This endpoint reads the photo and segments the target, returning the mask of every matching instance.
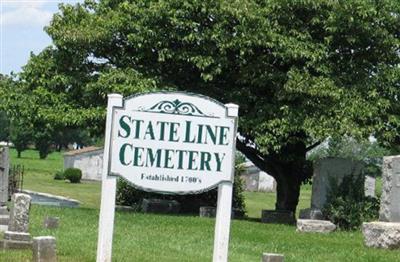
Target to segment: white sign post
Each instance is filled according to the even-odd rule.
[[[109,96],[107,111],[107,116],[102,183],[102,190],[97,257],[97,261],[111,261],[112,237],[114,218],[116,187],[116,176],[122,177],[138,188],[146,191],[170,194],[187,194],[204,192],[218,186],[218,196],[215,232],[213,261],[227,261],[228,255],[229,234],[231,214],[232,194],[235,154],[235,141],[237,126],[238,106],[233,104],[224,105],[207,97],[179,92],[161,92],[144,94],[123,99],[120,95],[113,94]]]

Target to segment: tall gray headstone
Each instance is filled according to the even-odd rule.
[[[368,196],[375,197],[375,191],[376,179],[373,177],[369,176],[365,176],[364,188],[365,196]]]
[[[0,207],[5,205],[7,203],[8,199],[8,189],[9,181],[8,183],[9,165],[9,151],[8,147],[4,147],[0,148]]]
[[[339,158],[325,158],[317,161],[314,167],[312,190],[311,209],[318,209],[322,210],[327,200],[327,196],[330,189],[330,185],[331,181],[335,181],[336,183],[340,184],[345,176],[355,176],[361,175],[363,168],[362,162],[358,161],[354,161],[349,159]]]
[[[366,246],[371,247],[387,249],[400,249],[400,206],[399,202],[400,198],[400,155],[396,156],[383,157],[382,174],[382,192],[380,204],[380,208],[379,221],[363,223],[362,230],[364,238],[364,242]]]
[[[17,232],[28,232],[29,226],[29,212],[31,200],[31,198],[28,194],[17,193],[12,196],[12,199],[13,205],[10,212],[10,218],[8,230],[10,231]]]
[[[379,220],[385,222],[400,222],[400,160],[400,155],[396,156],[384,157],[383,161],[382,172],[382,181],[383,179],[382,187],[382,191],[380,209],[380,213]]]

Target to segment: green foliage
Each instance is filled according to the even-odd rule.
[[[377,219],[379,214],[379,199],[368,196],[364,196],[364,180],[362,176],[353,177],[351,176],[346,176],[339,185],[334,181],[330,181],[330,190],[327,197],[327,202],[322,213],[341,229],[348,230],[354,230],[359,228],[363,222],[371,221]]]
[[[33,139],[33,137],[32,130],[28,127],[22,123],[21,122],[20,124],[18,120],[14,121],[13,121],[11,128],[10,137],[10,139],[18,153],[18,158],[22,156],[21,155],[22,151],[26,150]]]
[[[72,183],[80,183],[82,176],[82,171],[80,169],[76,168],[67,168],[64,172],[65,179],[67,179]]]
[[[55,180],[65,180],[65,178],[66,178],[63,170],[59,170],[55,172],[54,177]]]
[[[125,95],[157,89],[178,89],[208,95],[224,103],[233,102],[240,106],[240,132],[256,142],[258,151],[268,163],[259,166],[281,165],[270,170],[287,169],[272,175],[285,177],[277,180],[279,184],[289,181],[296,187],[312,175],[304,156],[307,147],[334,135],[347,135],[357,138],[366,138],[372,134],[383,143],[391,144],[400,142],[399,97],[400,62],[399,51],[400,3],[392,0],[374,1],[351,0],[347,1],[294,1],[280,0],[258,1],[251,0],[235,1],[214,0],[198,1],[173,0],[125,1],[104,0],[94,1],[89,0],[82,4],[60,6],[60,12],[55,15],[46,30],[54,43],[37,55],[33,55],[21,74],[17,94],[9,96],[13,102],[4,104],[14,113],[11,122],[18,116],[31,126],[35,133],[45,128],[47,133],[69,128],[89,127],[92,135],[104,134],[106,93],[119,92]],[[281,191],[278,195],[296,204],[296,199],[288,199]],[[15,99],[19,95],[30,99]],[[18,110],[11,110],[16,104]]]
[[[134,188],[124,179],[118,179],[116,200],[117,204],[138,207],[140,204],[143,198],[152,198],[176,200],[181,204],[181,211],[188,213],[195,213],[199,212],[199,206],[216,206],[218,194],[217,188],[201,194],[193,195],[166,195],[142,191]],[[243,191],[243,182],[240,177],[241,162],[237,162],[234,180],[232,207],[239,212],[244,213],[246,212],[245,207],[245,201]]]
[[[257,143],[264,152],[278,152],[286,144],[299,139],[307,143],[324,139],[331,134],[350,134],[355,137],[368,136],[373,132],[389,141],[397,135],[396,129],[399,125],[397,120],[396,85],[400,71],[397,65],[400,59],[397,53],[400,5],[394,1],[369,2],[354,0],[341,3],[333,1],[285,1],[281,0],[265,1],[200,1],[168,0],[143,2],[102,0],[97,2],[89,1],[83,4],[61,6],[61,12],[55,15],[50,26],[45,29],[53,39],[55,64],[63,57],[68,68],[61,67],[63,79],[78,73],[83,82],[72,86],[71,91],[81,94],[76,103],[88,105],[86,101],[104,101],[109,86],[121,92],[129,91],[123,85],[113,84],[128,76],[130,79],[145,76],[160,87],[170,86],[211,96],[223,102],[239,103],[241,111],[240,124],[242,130],[256,138]],[[103,85],[104,81],[112,85]],[[54,77],[50,70],[49,76]]]
[[[363,172],[365,176],[366,175],[374,177],[381,176],[381,169],[382,165],[383,157],[391,154],[391,151],[380,145],[377,141],[373,142],[367,140],[359,141],[350,137],[345,136],[341,137],[337,137],[329,138],[326,143],[312,151],[308,156],[308,159],[312,161],[328,157],[338,157],[345,158],[362,161],[365,165]]]
[[[9,141],[10,139],[10,125],[9,120],[5,112],[4,111],[0,111],[0,141]]]

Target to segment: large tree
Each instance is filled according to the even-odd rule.
[[[372,134],[388,141],[398,138],[399,122],[399,47],[400,5],[397,0],[367,1],[362,0],[340,1],[245,0],[237,1],[213,0],[198,1],[176,0],[100,0],[74,5],[63,5],[46,30],[53,40],[52,56],[56,66],[46,75],[24,73],[26,83],[48,83],[48,77],[55,81],[46,89],[70,98],[68,103],[83,110],[104,108],[106,92],[117,91],[125,93],[147,90],[154,86],[195,92],[211,96],[223,102],[234,102],[240,105],[240,118],[237,148],[260,168],[274,177],[277,182],[277,195],[276,210],[296,210],[301,183],[311,177],[311,165],[306,159],[306,152],[329,136],[345,134],[354,137],[366,137]],[[91,124],[101,130],[103,118],[93,115]],[[125,79],[133,79],[139,88],[126,87]]]

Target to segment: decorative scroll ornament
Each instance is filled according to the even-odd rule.
[[[177,99],[173,101],[168,101],[164,100],[159,102],[147,110],[143,110],[146,112],[153,112],[171,114],[183,115],[196,116],[206,116],[199,108],[191,103],[186,102],[182,102],[178,99]]]

